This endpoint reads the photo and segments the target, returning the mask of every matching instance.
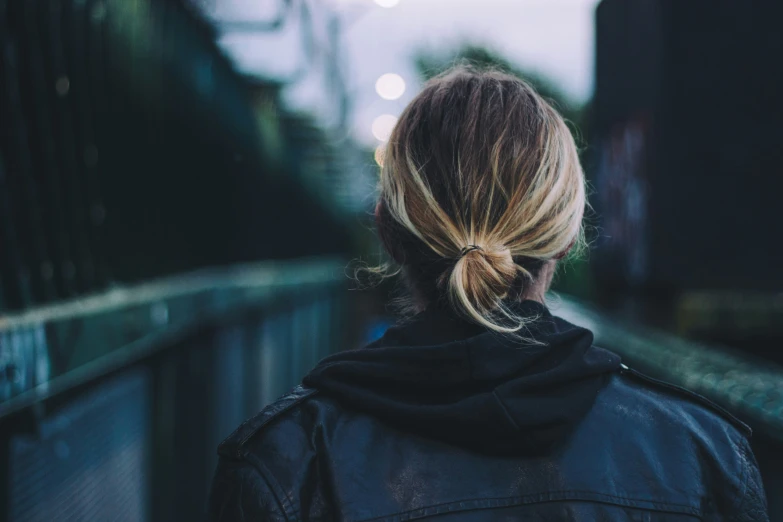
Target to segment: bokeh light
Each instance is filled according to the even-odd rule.
[[[395,100],[401,97],[404,93],[406,89],[406,84],[404,80],[400,75],[393,73],[387,73],[379,77],[375,85],[376,91],[381,98],[388,100]]]
[[[396,6],[399,2],[399,0],[374,0],[376,4],[382,7],[389,8]]]
[[[384,114],[376,117],[372,124],[372,132],[376,139],[383,142],[387,142],[397,121],[397,117],[389,114]]]

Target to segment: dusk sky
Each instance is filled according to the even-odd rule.
[[[380,6],[373,0],[321,0],[311,2],[315,21],[327,8],[338,8],[341,21],[341,58],[349,91],[354,101],[350,130],[361,141],[371,144],[374,139],[370,129],[375,118],[384,114],[397,115],[419,88],[413,65],[413,58],[419,50],[449,51],[466,42],[482,44],[498,51],[522,67],[536,71],[551,79],[576,101],[586,101],[592,92],[593,60],[593,13],[598,0],[377,0],[382,4],[397,4],[388,8]],[[222,43],[239,67],[246,71],[285,76],[295,70],[302,57],[298,21],[288,24],[288,29],[274,35],[235,34],[224,37]],[[318,59],[307,75],[286,93],[292,104],[318,115],[328,124],[334,115],[325,87],[324,71],[319,70]],[[222,19],[268,19],[274,16],[278,3],[272,0],[219,0],[215,14]],[[385,73],[399,74],[406,82],[406,92],[396,100],[384,100],[375,91],[376,80]],[[323,24],[314,23],[317,47],[325,53],[327,33]]]

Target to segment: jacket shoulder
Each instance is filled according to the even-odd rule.
[[[656,478],[667,486],[660,491],[684,492],[686,502],[703,511],[705,521],[720,513],[720,520],[766,521],[766,503],[758,466],[750,446],[751,429],[723,408],[708,399],[681,387],[649,377],[623,365],[619,372],[614,373],[594,406],[595,416],[588,426],[590,434],[578,448],[584,452],[595,440],[595,434],[605,435],[605,427],[615,425],[617,436],[610,439],[612,456],[622,455],[617,461],[630,485],[637,476],[645,479],[637,484],[641,491],[653,484]],[[640,473],[647,468],[650,473]]]
[[[709,413],[732,426],[748,439],[753,435],[750,427],[724,408],[703,396],[684,388],[646,375],[625,365],[621,365],[620,373],[623,378],[641,387],[657,391],[677,402],[696,406],[700,409],[708,411]]]
[[[274,421],[312,397],[317,394],[316,390],[299,385],[290,392],[266,407],[253,417],[244,422],[218,446],[218,454],[222,457],[237,460],[244,458],[249,451],[249,442],[255,438],[264,428]]]

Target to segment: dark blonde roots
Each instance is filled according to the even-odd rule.
[[[573,137],[561,116],[523,80],[500,72],[457,68],[428,82],[400,117],[387,147],[380,178],[380,204],[390,219],[378,222],[382,238],[395,259],[409,270],[426,270],[424,260],[444,268],[436,279],[438,288],[459,314],[497,332],[514,333],[524,326],[523,319],[514,316],[504,304],[515,286],[528,284],[535,277],[529,266],[551,260],[583,240],[582,221],[585,205],[584,177]],[[383,229],[393,228],[403,233],[394,234]]]

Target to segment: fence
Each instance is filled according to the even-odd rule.
[[[4,393],[0,407],[0,487],[0,521],[70,520],[201,520],[212,471],[216,463],[215,447],[239,423],[300,381],[302,375],[326,354],[341,348],[346,333],[342,262],[326,259],[283,263],[265,263],[228,269],[206,271],[122,289],[0,320],[0,387]]]

